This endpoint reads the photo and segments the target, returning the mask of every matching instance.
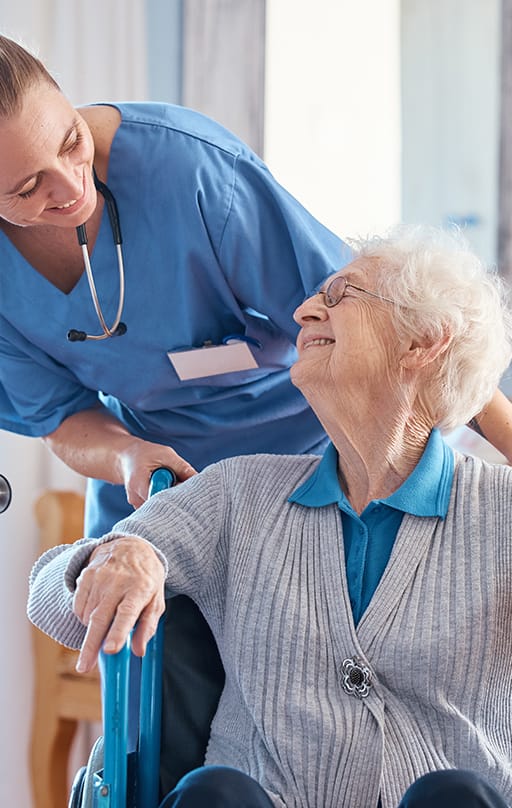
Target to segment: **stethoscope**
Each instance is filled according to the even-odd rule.
[[[124,304],[125,287],[124,268],[122,250],[122,240],[119,215],[116,202],[112,193],[106,185],[100,181],[93,168],[94,183],[96,188],[103,196],[107,209],[114,242],[116,248],[119,276],[119,302],[116,316],[112,325],[108,327],[105,320],[99,300],[95,284],[87,245],[88,242],[85,223],[76,228],[77,232],[78,242],[81,248],[90,292],[96,313],[102,329],[104,333],[97,335],[92,335],[78,329],[70,329],[67,334],[67,339],[71,342],[90,340],[100,340],[125,334],[128,327],[120,320]]]
[[[0,473],[0,513],[2,513],[9,507],[11,500],[12,496],[12,492],[10,484],[6,477]]]

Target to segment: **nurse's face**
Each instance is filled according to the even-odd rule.
[[[96,206],[96,193],[92,176],[94,145],[90,130],[81,116],[55,87],[41,81],[26,92],[21,111],[9,118],[0,120],[0,217],[18,226],[47,225],[62,227],[77,227],[90,217]]]

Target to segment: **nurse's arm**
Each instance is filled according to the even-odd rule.
[[[480,434],[505,456],[509,464],[512,464],[512,402],[498,389],[495,394],[487,406],[470,422],[469,426]]]
[[[194,468],[170,447],[143,440],[133,435],[105,407],[101,405],[93,409],[84,410],[67,417],[56,430],[43,438],[47,446],[69,467],[82,475],[125,486],[128,502],[138,508],[147,498],[151,473],[158,467],[172,468],[181,482],[197,473]]]

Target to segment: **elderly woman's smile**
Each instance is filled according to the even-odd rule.
[[[305,337],[303,340],[303,346],[302,346],[304,350],[313,346],[323,346],[331,344],[336,341],[333,339],[322,337],[317,338],[313,337]]]
[[[393,387],[398,379],[398,364],[393,346],[398,342],[392,324],[393,300],[374,291],[381,268],[380,258],[358,258],[343,270],[327,279],[320,290],[305,300],[295,311],[294,318],[301,327],[297,341],[298,358],[291,370],[291,380],[316,407],[339,409],[340,394],[343,393],[343,410],[347,411],[347,398],[354,394],[359,397],[364,389],[372,398],[376,387],[390,388],[390,404],[393,399]],[[354,411],[364,415],[359,404],[354,403]]]

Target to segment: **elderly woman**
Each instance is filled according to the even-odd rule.
[[[292,379],[318,415],[332,442],[321,460],[315,456],[255,455],[222,460],[175,488],[157,495],[105,536],[50,550],[37,562],[31,576],[29,618],[50,636],[81,651],[79,669],[91,669],[103,641],[106,652],[118,650],[137,620],[133,649],[141,655],[164,607],[164,594],[185,593],[198,604],[214,632],[226,671],[226,683],[212,727],[205,767],[186,775],[161,806],[234,806],[242,808],[360,808],[505,806],[512,801],[512,631],[512,468],[457,454],[443,440],[441,433],[468,421],[488,402],[511,358],[511,322],[498,281],[454,234],[402,227],[386,237],[353,244],[356,260],[328,279],[294,314],[301,328]]]

